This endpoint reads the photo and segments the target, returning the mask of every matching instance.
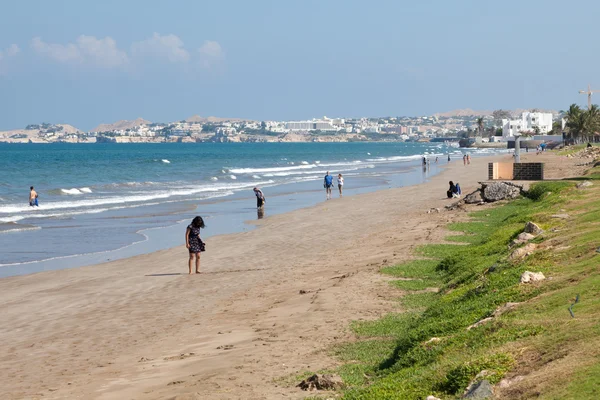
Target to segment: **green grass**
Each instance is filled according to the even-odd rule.
[[[399,300],[407,312],[390,314],[374,321],[358,321],[350,325],[357,341],[336,346],[333,353],[345,363],[338,371],[349,387],[344,393],[345,399],[420,399],[432,394],[445,399],[458,398],[472,379],[483,370],[487,370],[486,379],[497,384],[508,371],[518,373],[520,369],[550,367],[554,378],[543,384],[547,398],[563,398],[566,392],[573,398],[598,398],[596,381],[600,360],[600,318],[597,314],[599,306],[600,275],[597,270],[600,255],[594,252],[600,244],[599,203],[596,192],[575,190],[570,182],[543,182],[533,186],[526,197],[495,208],[472,213],[470,221],[450,224],[448,228],[458,234],[449,237],[455,244],[433,244],[419,247],[414,255],[426,258],[383,269],[382,273],[399,278],[393,284],[404,291],[417,291],[436,286],[440,292],[410,292]],[[508,261],[509,243],[529,220],[537,221],[547,233],[535,241],[542,245],[554,235],[547,234],[554,228],[561,229],[561,235],[555,239],[571,246],[560,252],[540,251],[519,262]],[[519,277],[526,270],[540,271],[552,278],[539,285],[519,285]],[[474,323],[492,315],[497,308],[508,302],[520,302],[520,306],[476,328],[466,329]],[[568,366],[569,352],[587,348],[581,366]],[[577,223],[549,218],[564,208],[573,215]],[[539,388],[531,385],[520,392],[519,397],[534,397]],[[568,307],[578,293],[581,300],[574,308],[576,319],[570,317]]]

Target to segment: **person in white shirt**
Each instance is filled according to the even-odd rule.
[[[344,179],[342,175],[343,174],[338,174],[337,180],[339,192],[339,196],[342,197],[343,195],[343,191]]]

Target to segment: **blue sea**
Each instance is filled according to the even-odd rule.
[[[439,143],[256,143],[224,144],[197,143],[193,144],[0,144],[0,277],[52,269],[81,266],[182,245],[186,225],[196,215],[205,216],[208,227],[202,234],[206,237],[253,228],[246,221],[263,217],[256,212],[253,186],[262,188],[267,198],[266,216],[312,205],[325,200],[321,181],[328,170],[335,175],[342,173],[345,179],[346,195],[423,182],[445,164],[448,152],[455,159],[462,157],[462,150]],[[33,208],[28,205],[29,186],[34,186],[39,195],[39,207]],[[423,170],[420,159],[425,153],[431,160],[430,168]],[[434,162],[438,155],[439,165]]]

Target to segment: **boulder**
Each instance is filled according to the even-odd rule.
[[[484,201],[481,190],[478,189],[478,190],[466,195],[464,199],[465,203],[470,204],[479,204],[484,202]]]
[[[342,379],[338,375],[328,374],[315,374],[301,382],[296,386],[306,391],[319,390],[337,390],[343,388],[344,384]]]
[[[529,243],[524,246],[520,248],[515,249],[510,255],[509,258],[511,260],[518,260],[523,258],[533,253],[537,246],[533,243]]]
[[[468,387],[466,393],[461,397],[464,399],[471,399],[476,400],[491,399],[493,395],[493,390],[492,386],[488,380],[483,380],[478,382],[473,383]]]
[[[584,189],[588,187],[593,186],[593,183],[590,181],[584,181],[582,182],[577,184],[576,187],[579,189]]]
[[[528,222],[527,222],[524,228],[524,232],[531,234],[536,236],[542,233],[543,231],[538,225],[530,221]]]
[[[436,397],[432,395],[430,395],[425,399],[428,400],[441,400],[441,399]]]
[[[494,182],[490,183],[482,184],[483,194],[483,199],[488,202],[492,202],[509,199],[514,199],[518,197],[521,193],[521,187],[516,185],[505,182]]]
[[[533,283],[541,281],[546,279],[543,273],[539,272],[535,273],[535,272],[526,271],[521,275],[520,282],[523,283]]]

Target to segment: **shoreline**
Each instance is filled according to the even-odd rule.
[[[487,162],[507,155],[474,158],[467,168],[457,161],[446,165],[443,171],[422,184],[354,195],[277,215],[259,222],[260,229],[211,237],[202,256],[202,275],[187,276],[184,246],[93,266],[51,271],[0,279],[0,303],[4,308],[0,329],[2,360],[0,372],[11,380],[0,392],[1,398],[40,398],[155,399],[200,392],[205,399],[230,398],[280,398],[284,395],[303,397],[297,388],[270,384],[274,380],[306,369],[315,370],[331,366],[332,361],[323,349],[342,336],[349,320],[371,318],[390,308],[391,289],[377,272],[381,266],[405,260],[414,246],[445,236],[444,223],[457,219],[457,213],[426,213],[430,208],[443,207],[448,180],[460,181],[465,195],[487,177]]]
[[[249,222],[255,220],[256,208],[247,206],[255,199],[247,199],[241,191],[227,197],[209,199],[187,204],[188,213],[178,211],[164,212],[180,217],[168,225],[145,228],[135,232],[137,240],[114,249],[62,256],[58,256],[40,260],[4,264],[0,266],[0,279],[8,277],[61,269],[85,267],[111,261],[120,260],[161,250],[172,249],[181,245],[179,230],[184,232],[188,217],[182,218],[186,214],[214,214],[215,219],[210,218],[210,227],[219,226],[216,231],[212,228],[202,234],[210,237],[218,235],[240,233],[254,228],[255,224]],[[389,172],[376,177],[360,177],[354,182],[354,186],[345,190],[346,197],[383,190],[393,187],[401,187],[419,184],[441,173],[449,165],[444,162],[433,166],[426,173],[421,171],[420,165],[410,162],[404,165],[400,162],[395,173]],[[314,206],[324,201],[322,190],[311,188],[319,186],[318,180],[276,184],[269,187],[269,205],[266,211],[267,217]],[[236,218],[235,214],[243,214],[242,219]],[[278,204],[272,200],[281,199]],[[291,184],[295,188],[287,188]]]

